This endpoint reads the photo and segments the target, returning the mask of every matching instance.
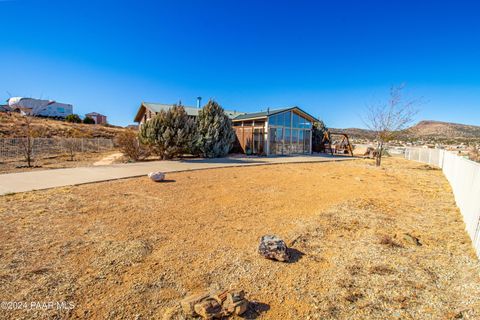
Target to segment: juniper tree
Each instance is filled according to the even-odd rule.
[[[224,111],[224,110],[217,102],[210,100],[199,112],[196,125],[195,152],[200,155],[208,158],[225,156],[230,151],[235,140],[235,133],[232,127],[231,121]]]
[[[328,132],[328,128],[327,128],[322,120],[320,120],[314,122],[312,128],[312,148],[313,150],[323,152],[324,150],[324,143],[323,145],[325,133]]]
[[[139,132],[139,138],[140,142],[151,147],[154,153],[158,155],[162,159],[170,159],[188,152],[191,146],[194,135],[194,121],[188,116],[183,107],[175,105],[167,111],[161,111],[154,117],[141,125]]]

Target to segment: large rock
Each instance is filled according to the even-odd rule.
[[[180,302],[185,315],[192,317],[199,316],[205,319],[210,319],[228,317],[232,315],[232,314],[241,315],[247,311],[249,303],[245,296],[244,292],[241,290],[232,289],[230,290],[226,290],[211,294],[207,293],[203,293],[189,296]]]
[[[222,305],[218,303],[214,298],[209,297],[194,305],[196,306],[194,306],[195,313],[205,319],[221,318],[226,315],[223,310]]]
[[[194,316],[196,315],[195,308],[194,310],[195,305],[201,302],[209,297],[209,294],[205,293],[201,293],[203,294],[197,294],[191,295],[187,297],[183,300],[181,302],[181,306],[185,314],[189,316]]]
[[[165,178],[165,173],[161,172],[152,172],[148,174],[148,177],[152,180],[156,182],[159,182],[164,180]]]
[[[273,235],[264,235],[261,239],[258,251],[263,256],[268,259],[270,259],[284,262],[288,262],[290,258],[288,253],[288,249],[285,242],[277,236]]]

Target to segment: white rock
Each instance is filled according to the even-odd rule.
[[[148,177],[152,180],[156,182],[159,182],[164,180],[165,178],[165,174],[162,172],[152,172],[148,174]]]

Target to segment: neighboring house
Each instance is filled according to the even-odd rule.
[[[107,117],[104,115],[100,114],[96,112],[92,112],[85,115],[85,117],[87,117],[92,118],[95,122],[95,124],[106,124],[107,122]]]
[[[12,97],[7,100],[9,107],[14,111],[18,111],[24,114],[28,115],[49,117],[53,117],[64,118],[69,115],[73,113],[73,106],[69,104],[59,103],[55,101],[49,100],[45,100],[30,98],[16,97]]]
[[[0,112],[7,112],[11,111],[11,108],[7,105],[0,105]]]
[[[241,151],[248,154],[283,155],[298,154],[312,154],[312,123],[318,120],[301,109],[297,107],[292,107],[283,109],[269,110],[264,112],[250,113],[237,116],[232,120],[237,138],[236,147],[237,151]]]
[[[142,102],[140,107],[134,119],[135,122],[141,124],[145,122],[153,117],[162,110],[166,111],[173,107],[173,104],[164,104],[154,103]],[[193,118],[195,118],[198,116],[198,112],[202,109],[199,107],[193,107],[183,106],[187,114]],[[243,112],[240,112],[228,110],[224,110],[227,115],[232,119],[239,115],[244,114]]]

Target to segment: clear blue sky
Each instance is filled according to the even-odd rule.
[[[428,103],[422,105],[418,119],[431,119],[480,125],[480,4],[476,1],[300,1],[201,0],[189,1],[104,1],[0,0],[0,99],[16,96],[42,97],[73,104],[75,112],[81,115],[94,110],[106,114],[112,124],[130,124],[141,101],[173,103],[181,99],[185,105],[195,105],[195,96],[214,98],[226,108],[244,111],[255,111],[271,107],[297,105],[314,115],[323,118],[330,127],[362,127],[361,115],[366,104],[385,97],[390,85],[406,82],[411,97],[423,96]]]

